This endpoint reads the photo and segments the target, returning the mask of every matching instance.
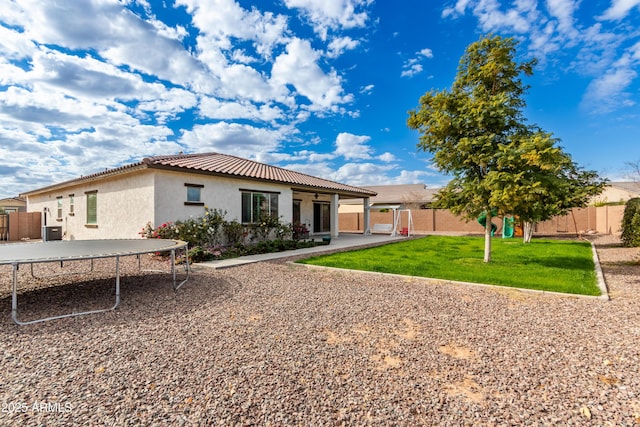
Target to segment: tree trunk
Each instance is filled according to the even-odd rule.
[[[530,243],[532,236],[535,223],[527,221],[523,221],[523,243]]]
[[[491,262],[491,252],[492,230],[492,219],[491,210],[489,209],[486,216],[485,231],[485,237],[484,258],[484,262],[487,263]]]

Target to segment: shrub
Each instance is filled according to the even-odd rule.
[[[146,238],[178,239],[187,242],[190,248],[189,257],[194,262],[198,262],[216,259],[222,259],[254,254],[258,254],[314,246],[314,242],[301,242],[299,239],[308,237],[308,230],[305,225],[297,224],[282,223],[278,217],[270,215],[262,215],[258,223],[245,225],[235,220],[229,222],[224,219],[226,213],[215,209],[211,210],[205,206],[205,211],[203,216],[182,221],[171,222],[165,223],[154,229],[149,221],[138,234]],[[247,244],[248,235],[253,244]]]
[[[236,220],[229,222],[225,222],[222,226],[224,236],[228,245],[233,246],[237,246],[242,244],[244,236],[244,226]]]
[[[204,250],[200,245],[195,247],[191,248],[188,252],[190,262],[196,262],[194,263],[213,260],[215,258],[211,252]]]
[[[622,221],[622,230],[621,239],[624,246],[631,247],[640,247],[640,198],[631,198],[626,204]]]
[[[259,217],[258,222],[250,225],[251,232],[252,232],[251,236],[252,240],[258,240],[258,242],[265,242],[269,240],[272,236],[272,232],[280,229],[281,225],[279,218],[273,215],[261,214]]]
[[[204,215],[196,218],[191,218],[185,221],[177,221],[176,226],[177,234],[179,239],[188,242],[190,246],[199,246],[214,245],[219,242],[219,236],[221,228],[225,222],[224,217],[227,213],[216,209],[210,209],[205,206],[205,211]]]
[[[309,234],[309,231],[305,224],[297,223],[293,223],[289,225],[289,226],[291,234],[293,240],[297,241],[301,239],[308,238]]]
[[[151,224],[151,222],[148,222],[139,233],[143,237],[147,238],[170,239],[178,239],[178,232],[175,224],[171,222],[164,223],[156,228],[154,229]]]

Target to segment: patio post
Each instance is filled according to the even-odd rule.
[[[333,237],[338,237],[339,233],[339,217],[338,213],[339,201],[339,194],[332,194],[331,197],[330,213],[331,217],[330,219],[331,235]]]
[[[364,222],[363,226],[364,230],[364,235],[371,235],[370,222],[370,198],[366,197],[365,197],[363,201],[364,209],[364,219],[363,217]]]

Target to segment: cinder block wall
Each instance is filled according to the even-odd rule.
[[[619,232],[625,205],[610,206],[579,208],[573,209],[568,215],[556,217],[537,224],[535,230],[535,234],[550,235],[573,235],[581,233],[594,232],[602,234],[610,234]],[[411,211],[415,234],[444,233],[483,233],[483,227],[476,221],[467,221],[445,209],[415,209]],[[364,232],[364,214],[352,213],[339,213],[340,232]],[[382,212],[371,210],[371,227],[374,231],[374,224],[393,224],[393,211]],[[400,212],[401,220],[400,230],[408,225],[408,216],[407,212]],[[502,229],[502,217],[492,220],[498,227],[498,234]]]

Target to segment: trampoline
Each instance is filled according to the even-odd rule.
[[[0,265],[12,265],[12,320],[19,325],[25,325],[63,318],[103,312],[113,310],[120,304],[120,257],[127,256],[139,256],[143,254],[169,252],[171,257],[171,270],[174,290],[178,290],[189,278],[188,243],[178,240],[156,239],[115,239],[111,240],[77,240],[6,244],[0,245]],[[18,271],[19,265],[30,264],[33,272],[33,264],[40,263],[60,262],[61,266],[65,261],[91,260],[93,265],[93,260],[102,258],[115,258],[115,304],[108,308],[81,312],[77,312],[22,322],[18,319],[17,306]],[[185,266],[186,276],[184,280],[178,284],[176,278],[175,259],[177,250],[183,250],[185,254]]]

